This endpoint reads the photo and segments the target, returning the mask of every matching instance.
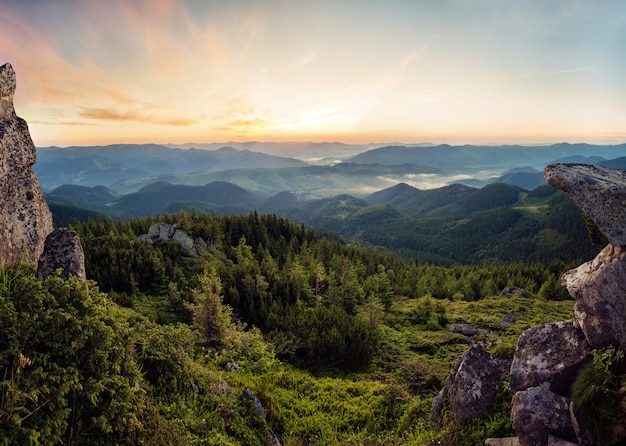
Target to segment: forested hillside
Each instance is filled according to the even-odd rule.
[[[52,277],[40,283],[26,265],[3,270],[0,291],[3,319],[0,327],[5,370],[0,424],[9,443],[128,444],[272,444],[277,437],[284,445],[363,444],[479,444],[485,437],[511,434],[506,387],[488,417],[460,424],[446,415],[443,425],[430,424],[430,405],[448,372],[472,339],[445,328],[448,323],[468,323],[496,356],[511,357],[518,333],[535,324],[572,317],[572,302],[558,282],[562,272],[571,266],[556,260],[548,264],[513,262],[445,268],[399,258],[318,236],[308,228],[272,214],[230,215],[186,212],[129,220],[93,219],[71,225],[82,237],[89,283]],[[192,258],[174,241],[143,242],[139,237],[156,221],[169,223],[204,241]]]
[[[119,218],[126,218],[194,210],[226,215],[246,213],[253,210],[283,216],[319,230],[330,230],[353,242],[406,258],[443,265],[517,261],[549,263],[553,258],[568,262],[575,259],[589,260],[600,250],[589,241],[583,214],[563,193],[547,185],[529,191],[509,184],[493,183],[479,189],[458,184],[423,191],[406,184],[399,184],[361,198],[345,194],[323,199],[310,199],[296,192],[284,192],[265,200],[234,184],[226,182],[215,182],[200,186],[188,186],[154,182],[135,193],[121,196],[103,187],[63,186],[45,196],[51,206],[63,205],[95,210]]]

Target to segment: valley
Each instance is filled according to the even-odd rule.
[[[294,157],[285,157],[230,147],[214,149],[174,148],[156,145],[120,145],[84,148],[43,148],[38,151],[41,160],[35,165],[49,205],[94,211],[115,218],[128,218],[192,210],[226,215],[252,212],[276,214],[317,229],[334,233],[349,240],[406,258],[444,265],[520,260],[545,263],[551,260],[589,259],[598,251],[587,238],[585,222],[579,210],[559,192],[544,183],[542,168],[547,162],[592,161],[602,165],[624,165],[626,145],[602,146],[583,144],[558,144],[544,147],[498,146],[389,146],[370,149],[341,158],[349,146],[342,145],[343,153],[326,153],[335,162],[324,165],[311,165]],[[270,145],[275,152],[288,143]],[[320,143],[318,149],[329,149]]]

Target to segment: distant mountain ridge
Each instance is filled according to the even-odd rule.
[[[406,183],[423,190],[457,182],[474,187],[480,187],[492,182],[503,182],[529,189],[543,184],[542,171],[546,164],[557,162],[578,162],[609,163],[626,155],[626,144],[611,146],[566,143],[544,146],[460,146],[423,144],[410,146],[364,146],[335,143],[249,143],[233,143],[233,147],[215,144],[204,144],[184,149],[155,144],[121,144],[91,147],[46,147],[38,149],[38,162],[34,168],[43,189],[49,191],[64,184],[89,186],[104,185],[120,193],[134,192],[153,182],[165,182],[199,186],[215,181],[232,182],[252,192],[273,195],[281,191],[327,189],[326,197],[345,192],[363,196],[375,190],[381,190],[393,184]],[[257,150],[265,150],[293,156],[275,156]],[[369,180],[366,175],[367,168],[354,166],[372,166]],[[294,156],[309,158],[310,163]],[[332,172],[327,166],[337,166]],[[521,172],[515,169],[535,169]]]
[[[346,162],[363,163],[395,164],[406,163],[418,163],[428,165],[452,172],[499,167],[532,166],[542,170],[545,165],[560,159],[575,157],[593,157],[597,160],[623,156],[626,152],[626,144],[607,146],[580,144],[559,143],[547,146],[521,146],[517,145],[493,146],[476,146],[472,145],[454,146],[444,144],[430,147],[418,146],[387,146],[373,149],[347,159]]]
[[[44,147],[37,150],[38,160],[34,169],[43,188],[49,190],[64,184],[73,184],[87,186],[103,185],[112,188],[116,183],[144,177],[178,174],[189,174],[195,172],[212,172],[237,168],[292,167],[307,166],[306,162],[292,158],[274,156],[263,153],[237,150],[229,147],[222,147],[218,150],[177,149],[155,144],[115,144],[106,146],[61,148],[57,147]]]

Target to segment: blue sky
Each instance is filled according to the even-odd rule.
[[[133,142],[320,141],[367,142],[511,143],[586,142],[609,144],[626,142],[626,2],[607,0],[429,0],[395,1],[318,0],[212,1],[154,0],[122,1],[3,0],[0,6],[0,63],[11,62],[17,73],[16,111],[27,120],[37,146]]]

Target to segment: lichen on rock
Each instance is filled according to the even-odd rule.
[[[21,262],[25,262],[36,268],[38,260],[43,250],[46,237],[53,230],[52,215],[45,200],[32,166],[36,161],[36,150],[28,129],[27,123],[16,115],[13,105],[13,98],[16,86],[16,77],[12,66],[8,63],[0,66],[0,261],[5,265]]]

